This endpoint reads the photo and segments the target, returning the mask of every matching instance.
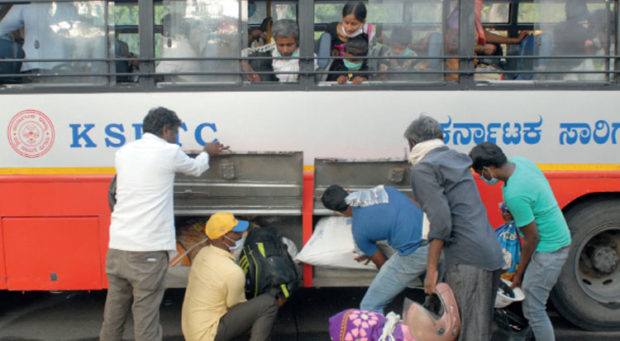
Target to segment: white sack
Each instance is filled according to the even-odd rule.
[[[376,266],[371,261],[367,266],[362,262],[358,262],[353,259],[361,253],[355,244],[352,234],[351,225],[353,219],[346,217],[333,216],[333,217],[322,217],[317,224],[311,237],[295,258],[294,260],[317,266],[324,266],[355,269],[365,269],[376,270]]]

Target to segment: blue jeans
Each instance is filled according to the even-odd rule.
[[[568,256],[569,248],[564,248],[554,252],[534,252],[527,266],[522,284],[522,288],[525,295],[525,299],[522,306],[524,315],[528,320],[537,341],[542,341],[555,340],[554,335],[554,330],[550,320],[546,312],[546,304],[551,290],[557,281],[561,270]]]
[[[360,304],[360,309],[368,310],[378,312],[383,314],[385,306],[390,303],[393,298],[410,285],[418,277],[423,274],[426,270],[428,251],[428,245],[419,246],[411,255],[402,256],[397,253],[391,256],[383,265],[371,284],[364,296]]]

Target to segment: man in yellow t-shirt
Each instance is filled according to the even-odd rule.
[[[278,311],[278,304],[274,294],[265,293],[253,299],[246,301],[244,289],[245,283],[245,276],[242,269],[236,264],[232,251],[242,246],[242,234],[248,228],[249,222],[235,219],[232,213],[220,212],[211,216],[206,225],[205,232],[209,240],[209,245],[201,250],[196,257],[191,269],[182,309],[182,329],[185,339],[189,341],[198,340],[229,340],[244,334],[249,331],[251,335],[250,340],[267,340],[269,336]]]

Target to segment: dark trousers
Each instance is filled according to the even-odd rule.
[[[446,268],[444,280],[450,286],[454,293],[458,305],[461,322],[461,328],[458,339],[460,341],[480,341],[491,340],[491,329],[493,317],[493,312],[495,299],[500,279],[501,270],[491,271],[485,270],[471,265],[456,264]]]
[[[214,341],[227,341],[244,334],[250,331],[250,341],[258,341],[269,340],[272,327],[277,315],[278,309],[277,302],[273,295],[266,293],[250,300],[236,305],[230,308],[226,314],[220,318],[216,337]]]
[[[164,280],[168,264],[168,251],[137,252],[109,249],[106,259],[106,273],[108,280],[108,289],[104,311],[104,319],[100,334],[100,340],[104,341],[113,340],[121,340],[125,323],[131,309],[134,321],[134,340],[154,341],[162,340],[162,330],[159,318],[159,309],[165,289]]]

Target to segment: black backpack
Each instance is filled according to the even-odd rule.
[[[243,270],[246,276],[246,287],[245,285],[246,297],[249,299],[256,297],[264,292],[272,290],[276,292],[278,297],[288,299],[290,295],[299,285],[299,275],[295,264],[287,251],[287,247],[282,241],[282,237],[276,229],[271,227],[261,227],[250,229],[246,238],[239,261],[239,265]]]

